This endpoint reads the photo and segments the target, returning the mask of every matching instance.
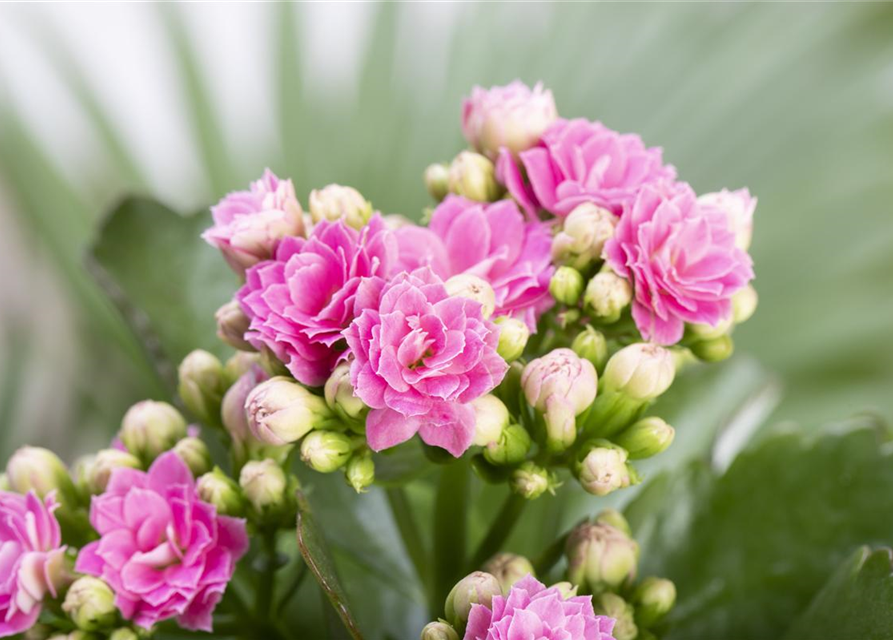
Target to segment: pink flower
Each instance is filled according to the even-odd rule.
[[[315,226],[309,239],[288,237],[281,242],[274,260],[262,262],[248,271],[246,283],[236,295],[251,320],[246,338],[256,349],[267,348],[284,363],[295,378],[306,385],[322,386],[343,352],[341,333],[354,319],[354,298],[361,278],[373,276],[388,277],[397,255],[397,244],[391,232],[387,231],[380,216],[376,215],[359,231],[341,221],[333,222],[323,221]]]
[[[512,157],[536,144],[543,132],[559,117],[551,91],[543,89],[542,83],[537,83],[532,90],[522,82],[517,80],[505,86],[495,86],[487,90],[475,85],[470,96],[463,101],[462,132],[471,146],[492,159],[496,158],[501,148],[506,147]]]
[[[115,603],[124,617],[146,629],[159,621],[176,616],[179,624],[187,629],[212,631],[212,613],[233,574],[236,563],[247,551],[248,541],[243,520],[217,515],[214,507],[198,499],[192,475],[183,461],[172,451],[159,456],[147,473],[126,467],[113,470],[106,492],[92,499],[90,521],[102,537],[81,549],[76,564],[76,571],[102,578],[115,591]]]
[[[529,574],[513,585],[507,596],[493,596],[491,609],[479,603],[472,606],[463,640],[613,640],[612,631],[616,620],[605,616],[595,615],[590,596],[575,596],[565,599],[557,587],[547,588]]]
[[[502,379],[507,369],[505,361],[497,355],[498,329],[483,317],[480,304],[463,297],[449,297],[442,281],[427,267],[410,273],[402,273],[387,283],[380,278],[364,279],[357,293],[357,307],[364,310],[344,333],[355,359],[351,365],[351,380],[357,396],[372,408],[367,418],[366,435],[370,447],[378,452],[410,439],[417,431],[427,444],[444,448],[458,458],[471,444],[474,433],[474,409],[467,403],[492,390]]]
[[[493,288],[496,298],[496,316],[506,315],[523,319],[531,331],[536,331],[536,319],[554,303],[547,289],[554,269],[551,263],[551,233],[548,226],[538,221],[526,221],[514,201],[502,200],[488,205],[456,196],[449,196],[434,210],[429,227],[406,226],[397,230],[400,252],[400,267],[411,270],[420,266],[429,266],[443,279],[462,273],[470,273],[487,281]]]
[[[605,246],[607,262],[617,273],[630,279],[634,285],[633,317],[643,337],[659,344],[674,344],[682,338],[685,322],[717,325],[732,313],[731,297],[754,277],[750,255],[735,245],[735,234],[730,229],[727,215],[714,207],[700,207],[694,192],[688,184],[667,182],[644,188],[630,208],[622,215],[614,236]]]
[[[2,491],[0,495],[0,637],[15,635],[25,631],[34,625],[41,611],[41,603],[47,591],[55,598],[66,577],[64,567],[65,548],[61,543],[60,527],[53,513],[57,506],[51,493],[42,502],[33,491],[23,495]]]
[[[582,203],[593,203],[620,215],[625,204],[631,203],[642,186],[663,179],[675,179],[675,168],[662,164],[662,150],[658,148],[646,148],[638,135],[617,133],[598,122],[590,122],[584,119],[566,120],[560,119],[543,134],[540,145],[520,153],[520,159],[526,171],[527,183],[523,179],[520,169],[508,152],[501,152],[497,168],[497,178],[530,215],[535,216],[541,208],[557,216],[565,216]]]
[[[698,197],[698,204],[704,209],[710,209],[714,208],[724,213],[728,218],[730,229],[735,235],[737,247],[747,252],[751,242],[753,226],[753,217],[757,204],[757,198],[751,196],[748,189],[744,188],[734,191],[724,189],[718,192],[704,194]]]
[[[301,208],[290,180],[281,180],[267,168],[262,178],[251,184],[249,191],[231,192],[211,209],[214,225],[201,235],[208,243],[220,249],[226,261],[237,274],[243,275],[246,269],[273,256],[279,242],[283,237],[303,235],[304,228]]]

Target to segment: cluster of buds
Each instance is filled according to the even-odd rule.
[[[675,603],[676,595],[675,587],[671,581],[655,577],[637,578],[640,547],[631,536],[629,525],[619,511],[605,510],[591,521],[584,521],[572,530],[566,542],[567,579],[579,593],[592,595],[595,611],[616,619],[613,633],[616,640],[631,640],[651,638]]]
[[[435,200],[440,201],[450,193],[462,196],[470,200],[482,202],[494,202],[503,196],[505,188],[496,180],[496,168],[494,162],[484,155],[468,150],[460,152],[450,164],[432,164],[425,171],[424,178],[427,190]]]

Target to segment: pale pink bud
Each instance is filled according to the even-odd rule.
[[[671,351],[657,345],[648,343],[635,343],[620,350],[609,359],[604,372],[603,381],[605,390],[619,392],[635,400],[651,400],[662,394],[672,383],[675,376],[675,362]]]
[[[576,207],[565,219],[561,229],[554,238],[552,244],[552,256],[555,261],[581,269],[602,258],[602,253],[606,242],[613,236],[619,218],[610,211],[591,203],[585,203]]]
[[[488,282],[478,276],[467,273],[451,276],[444,284],[448,293],[452,296],[467,298],[481,304],[482,315],[486,319],[492,315],[495,309],[496,303],[494,290]]]
[[[271,445],[284,445],[297,441],[314,428],[323,426],[326,420],[331,419],[331,412],[322,398],[313,394],[303,386],[288,378],[280,376],[272,378],[254,388],[247,397],[245,407],[250,431],[256,439]]]
[[[712,208],[722,211],[728,216],[729,228],[735,235],[735,245],[746,252],[752,241],[753,217],[757,204],[757,198],[752,196],[747,188],[734,191],[724,189],[718,192],[704,194],[698,197],[698,205],[703,208]]]

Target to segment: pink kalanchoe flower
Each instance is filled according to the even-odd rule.
[[[406,226],[396,230],[400,248],[400,267],[408,271],[421,266],[429,266],[443,279],[462,273],[473,274],[487,281],[493,288],[496,299],[496,316],[507,315],[524,320],[531,331],[536,331],[536,319],[555,303],[547,290],[554,268],[551,262],[551,232],[546,224],[536,221],[526,221],[514,201],[503,200],[490,204],[475,202],[459,196],[449,196],[434,210],[428,227]]]
[[[496,86],[486,89],[475,85],[470,97],[463,100],[462,131],[470,146],[494,160],[502,147],[506,148],[513,157],[537,143],[543,133],[558,117],[556,106],[551,91],[543,89],[542,83],[537,83],[532,90],[518,79],[505,86]]]
[[[609,617],[595,614],[591,601],[591,596],[575,596],[565,599],[557,587],[547,588],[529,574],[513,585],[507,596],[493,596],[491,609],[481,604],[473,604],[468,619],[464,640],[614,640],[612,633],[615,620]]]
[[[341,333],[354,319],[354,298],[361,278],[374,276],[389,277],[397,256],[397,242],[378,214],[359,231],[341,221],[333,222],[323,221],[315,226],[310,238],[287,238],[282,241],[274,259],[259,264],[248,271],[246,283],[236,295],[251,322],[246,338],[256,349],[268,348],[300,382],[312,386],[322,386],[343,353]]]
[[[64,564],[65,548],[62,544],[59,525],[53,513],[57,506],[51,493],[43,501],[33,492],[23,495],[2,491],[0,495],[0,637],[15,635],[25,631],[34,625],[41,611],[41,603],[46,593],[54,597],[66,579]]]
[[[614,236],[605,246],[606,260],[614,271],[632,281],[635,295],[632,308],[633,318],[644,339],[665,345],[674,344],[682,338],[685,322],[716,325],[732,314],[731,297],[754,277],[750,255],[735,245],[735,233],[731,230],[726,213],[713,207],[700,207],[694,192],[688,184],[667,182],[645,187],[630,208],[622,215]]]
[[[449,296],[441,279],[430,268],[421,268],[410,274],[404,272],[387,282],[379,278],[364,279],[357,293],[357,307],[364,310],[344,333],[355,359],[351,365],[351,380],[357,396],[372,408],[367,418],[366,435],[370,447],[378,452],[410,439],[417,431],[427,444],[444,448],[458,458],[471,444],[474,433],[474,410],[467,403],[495,388],[505,374],[508,365],[496,352],[499,330],[483,317],[480,304],[466,298]]]
[[[526,172],[526,182],[518,165],[508,152],[501,152],[497,168],[497,179],[505,185],[511,194],[531,216],[536,216],[539,210],[543,209],[557,216],[565,216],[582,203],[593,203],[620,215],[624,206],[632,201],[642,186],[663,179],[675,179],[675,168],[663,164],[661,148],[646,148],[638,135],[617,133],[598,122],[590,122],[584,119],[566,120],[560,119],[546,130],[539,145],[521,153],[520,160]]]
[[[214,507],[198,499],[192,475],[183,461],[172,451],[159,456],[147,472],[120,467],[113,471],[105,492],[93,498],[89,519],[102,538],[81,548],[75,567],[76,571],[102,578],[115,591],[115,603],[125,618],[147,629],[159,621],[176,616],[179,624],[187,629],[212,631],[212,611],[223,594],[239,560],[248,549],[248,541],[243,520],[217,514]]]
[[[304,226],[301,208],[290,180],[281,180],[267,168],[262,178],[252,183],[249,190],[230,193],[211,209],[214,225],[203,233],[202,237],[210,244],[218,248],[229,265],[238,275],[243,275],[245,270],[261,261],[272,257],[280,240],[285,237],[304,235]]]
[[[698,203],[702,209],[715,208],[727,215],[730,227],[736,238],[736,244],[741,250],[748,251],[751,242],[753,229],[753,217],[757,204],[757,198],[752,196],[747,188],[734,191],[724,189],[718,192],[704,194],[698,197]]]

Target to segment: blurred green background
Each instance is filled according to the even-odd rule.
[[[380,210],[415,216],[429,203],[419,175],[429,161],[450,159],[460,148],[459,103],[472,85],[541,80],[553,90],[561,114],[599,119],[615,129],[640,132],[699,191],[748,186],[759,198],[753,247],[761,304],[756,316],[736,333],[737,360],[753,357],[783,387],[772,417],[811,424],[869,409],[893,416],[893,5],[886,4],[557,4],[203,5],[5,5],[0,8],[0,281],[0,454],[26,442],[53,446],[68,458],[107,442],[129,403],[161,392],[142,350],[86,267],[84,254],[104,213],[126,194],[147,194],[185,212],[199,210],[258,176],[266,165],[293,179],[300,195],[333,181],[358,187]]]

